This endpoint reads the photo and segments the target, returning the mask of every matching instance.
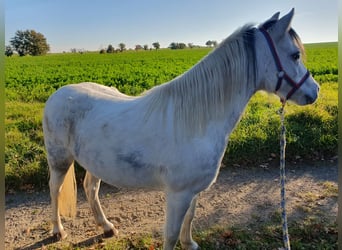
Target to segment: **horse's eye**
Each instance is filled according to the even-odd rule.
[[[296,52],[292,54],[293,61],[294,60],[296,61],[300,59],[300,52]]]

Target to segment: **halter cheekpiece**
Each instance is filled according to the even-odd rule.
[[[259,29],[266,39],[274,59],[278,72],[277,74],[278,80],[275,91],[276,93],[280,88],[284,78],[292,87],[292,88],[288,93],[285,100],[281,98],[281,102],[284,103],[289,99],[290,99],[293,94],[298,90],[307,79],[310,75],[309,69],[299,82],[294,81],[286,72],[283,67],[280,61],[280,59],[275,47],[274,43],[270,35],[267,30],[263,27],[260,27]]]

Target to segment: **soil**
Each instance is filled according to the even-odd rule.
[[[279,210],[280,195],[279,180],[279,168],[266,164],[255,167],[248,167],[238,166],[222,168],[215,184],[209,189],[201,193],[198,202],[192,231],[199,231],[218,226],[227,227],[235,226],[242,227],[247,226],[254,222],[261,224],[271,220],[272,214]],[[336,222],[337,212],[337,193],[330,195],[326,193],[326,182],[337,188],[338,169],[336,161],[328,162],[287,164],[287,212],[289,221],[301,220],[312,214],[323,216],[325,221]],[[100,200],[104,211],[107,217],[116,227],[119,231],[119,237],[134,238],[143,234],[150,233],[156,238],[162,238],[165,210],[165,198],[163,192],[139,190],[121,190],[102,183],[100,191]],[[51,214],[49,193],[47,189],[42,191],[20,192],[6,195],[5,230],[5,249],[46,249],[42,246],[50,245],[58,247],[59,242],[55,242],[51,236],[50,214]],[[63,225],[69,236],[63,241],[81,246],[90,247],[94,242],[102,237],[102,230],[96,226],[82,188],[78,188],[78,211],[75,219],[63,219]]]

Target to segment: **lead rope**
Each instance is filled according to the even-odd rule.
[[[282,102],[282,106],[278,112],[279,112],[281,121],[280,142],[280,173],[281,195],[281,199],[282,221],[283,241],[285,249],[285,250],[289,250],[291,249],[290,244],[287,221],[286,208],[286,195],[285,184],[286,180],[285,171],[285,158],[286,136],[286,129],[284,123],[284,116],[285,112],[284,109],[286,102]]]

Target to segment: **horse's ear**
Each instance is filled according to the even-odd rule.
[[[269,19],[264,22],[261,26],[262,27],[267,30],[268,29],[271,27],[277,22],[279,18],[280,12],[275,13],[270,19]]]
[[[289,13],[281,18],[275,25],[274,32],[277,34],[273,34],[277,37],[281,37],[282,36],[290,30],[291,26],[291,22],[294,15],[294,7]]]

